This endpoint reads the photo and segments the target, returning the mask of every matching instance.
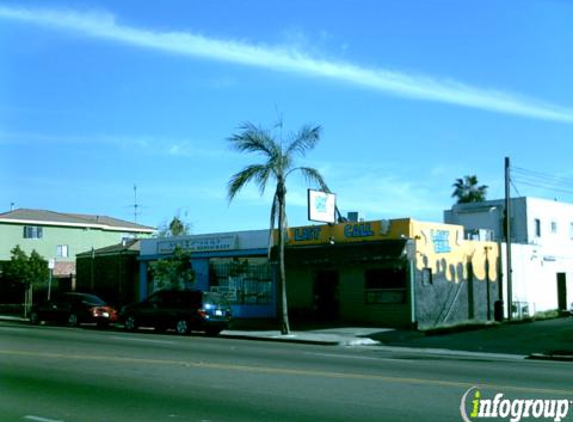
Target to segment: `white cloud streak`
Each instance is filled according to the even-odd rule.
[[[478,88],[459,82],[403,73],[381,69],[366,68],[349,63],[316,59],[299,51],[210,38],[190,33],[178,32],[160,32],[117,24],[114,16],[108,13],[82,13],[70,10],[34,9],[0,6],[0,19],[15,21],[69,31],[89,36],[144,48],[197,58],[214,60],[332,80],[415,100],[433,101],[540,120],[573,123],[573,108],[563,107],[535,99],[496,90]]]

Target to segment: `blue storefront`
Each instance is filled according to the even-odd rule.
[[[150,270],[151,263],[169,256],[178,247],[191,254],[191,265],[195,275],[193,284],[188,287],[205,291],[217,291],[225,296],[231,304],[235,318],[273,318],[277,316],[276,286],[275,266],[268,261],[269,230],[264,230],[214,234],[210,235],[195,235],[167,238],[147,239],[141,240],[139,297],[145,298],[158,288]]]

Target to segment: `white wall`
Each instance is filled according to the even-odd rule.
[[[512,281],[513,301],[528,302],[530,313],[558,309],[557,273],[565,273],[567,280],[567,304],[572,307],[573,299],[573,204],[536,198],[523,197],[511,199],[512,233]],[[459,204],[444,212],[445,223],[462,224],[467,229],[486,229],[494,231],[494,240],[503,240],[503,223],[505,200],[496,200],[473,204]],[[502,251],[503,263],[504,299],[507,313],[507,288],[505,244],[503,244]],[[540,222],[540,237],[536,232],[536,219]]]
[[[569,307],[573,300],[573,258],[547,256],[543,252],[544,248],[538,246],[513,244],[512,249],[512,298],[514,302],[527,302],[529,309],[529,315],[533,316],[536,312],[554,310],[558,307],[557,273],[565,273],[567,280],[567,303]],[[502,246],[503,256],[503,279],[504,291],[503,295],[507,311],[507,288],[505,242]]]

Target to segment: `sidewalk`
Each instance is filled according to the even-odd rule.
[[[498,324],[473,328],[467,331],[452,331],[428,332],[382,328],[351,327],[322,324],[293,323],[290,335],[282,335],[278,329],[276,321],[260,320],[238,320],[232,328],[221,332],[220,337],[265,341],[299,343],[334,346],[375,346],[389,351],[468,356],[490,356],[559,360],[573,362],[573,317],[567,317],[542,321]],[[24,318],[0,315],[0,321],[27,322]]]
[[[486,326],[470,327],[463,331],[453,330],[444,330],[437,332],[356,327],[334,327],[306,326],[296,322],[290,335],[284,336],[268,322],[243,322],[221,334],[226,337],[270,341],[278,341],[347,346],[377,346],[388,350],[401,351],[409,350],[424,353],[457,354],[466,356],[495,355],[508,357],[573,361],[573,317],[567,317],[542,321],[496,324]]]
[[[291,333],[283,336],[279,330],[226,330],[221,333],[221,337],[268,341],[273,341],[310,344],[325,345],[352,346],[372,346],[379,345],[380,342],[369,337],[385,329],[371,328],[345,327],[339,328],[315,329],[301,331],[297,330],[291,330]]]
[[[434,348],[477,353],[490,353],[510,355],[520,355],[535,359],[545,359],[573,361],[573,317],[565,317],[550,320],[496,324],[466,331],[433,333],[427,332],[393,330],[395,331],[377,333],[370,337],[387,346],[391,346],[430,349]]]

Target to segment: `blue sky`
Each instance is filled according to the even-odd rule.
[[[452,182],[465,175],[474,174],[489,187],[488,199],[503,198],[503,158],[509,156],[514,166],[559,178],[561,190],[557,192],[515,180],[511,195],[527,195],[573,202],[573,70],[573,2],[544,0],[320,1],[278,0],[204,1],[5,1],[0,4],[0,211],[8,211],[12,202],[16,207],[108,215],[133,221],[134,187],[136,183],[140,223],[159,227],[177,214],[191,224],[194,233],[266,228],[269,221],[270,195],[261,196],[255,187],[243,191],[230,205],[225,192],[230,176],[257,159],[230,151],[227,139],[245,121],[270,128],[282,117],[283,129],[273,132],[284,139],[306,123],[323,125],[320,144],[300,162],[319,169],[336,195],[341,212],[360,211],[368,219],[410,217],[427,221],[442,221],[442,211],[452,206]],[[289,181],[288,212],[290,226],[306,224],[306,184],[295,177]]]

